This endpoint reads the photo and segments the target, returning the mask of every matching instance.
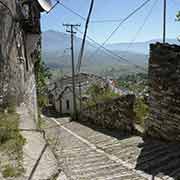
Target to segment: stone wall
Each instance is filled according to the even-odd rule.
[[[83,114],[80,120],[89,122],[90,123],[97,125],[101,126],[100,127],[112,129],[116,129],[127,132],[131,132],[134,130],[134,126],[135,114],[133,110],[134,103],[135,99],[135,95],[126,95],[117,98],[117,97],[111,100],[106,101],[98,103],[83,110],[82,113]]]
[[[150,110],[150,114],[146,122],[145,128],[146,130],[146,134],[157,138],[161,138],[167,140],[180,140],[180,46],[175,45],[163,44],[157,43],[150,46],[149,72],[149,85],[150,95],[149,100]]]
[[[27,8],[28,4],[22,4],[23,1],[15,0],[3,0],[4,5],[0,4],[0,67],[0,107],[6,107],[7,104],[12,103],[11,101],[17,105],[23,102],[25,102],[32,113],[37,117],[36,93],[36,89],[34,73],[34,65],[38,57],[38,53],[40,50],[40,13],[39,6],[36,1],[32,1],[31,8]],[[29,16],[31,13],[31,19]]]

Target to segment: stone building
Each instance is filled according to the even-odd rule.
[[[88,106],[87,108],[83,108],[82,112],[80,116],[81,121],[91,123],[97,126],[110,129],[116,130],[120,130],[120,132],[124,132],[133,133],[135,129],[134,125],[135,121],[135,113],[133,109],[135,101],[135,97],[136,96],[128,94],[130,95],[124,95],[117,97],[115,97],[111,99],[98,102],[94,105]]]
[[[28,103],[29,110],[35,115],[37,110],[36,106],[36,88],[35,81],[34,68],[35,64],[40,52],[40,38],[41,40],[40,31],[40,13],[42,9],[36,0],[32,1],[28,0],[4,0],[0,4],[0,68],[0,107],[4,108],[8,105],[12,103],[18,105],[22,102]]]
[[[72,114],[73,112],[73,99],[72,80],[72,76],[65,76],[59,80],[57,80],[50,85],[49,92],[49,98],[50,104],[53,104],[54,108],[55,106],[56,111],[62,114],[67,113]],[[75,86],[76,91],[76,95],[77,107],[79,110],[80,106],[80,99],[79,82],[81,86],[82,101],[85,101],[88,97],[86,94],[86,92],[91,85],[96,83],[102,86],[102,87],[105,86],[106,82],[103,78],[93,74],[86,73],[82,73],[75,76],[76,88]]]
[[[146,121],[146,134],[154,137],[173,141],[180,140],[180,46],[174,45],[156,43],[151,45],[150,48],[149,72],[149,99],[150,113],[148,118]]]

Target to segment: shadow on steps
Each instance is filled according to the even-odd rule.
[[[168,176],[176,180],[180,180],[180,143],[176,143],[164,142],[145,138],[143,143],[138,146],[142,148],[142,149],[140,154],[138,158],[137,157],[136,169],[139,170],[143,171],[148,174],[152,175],[154,177],[159,177],[161,178],[165,176]],[[156,178],[152,178],[152,180],[154,179]]]

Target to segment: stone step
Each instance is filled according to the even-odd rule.
[[[90,162],[92,163],[80,164],[73,164],[71,167],[72,170],[75,169],[87,168],[96,167],[108,164],[108,163],[111,164],[112,162],[113,161],[109,160],[105,162],[104,161],[92,162],[94,163]]]
[[[106,161],[109,159],[107,157],[102,155],[102,156],[99,157],[89,158],[84,157],[84,159],[78,159],[78,158],[72,161],[76,164],[82,164],[91,163],[99,161]]]
[[[128,153],[135,152],[136,148],[135,150],[134,146],[129,146],[119,149],[113,149],[115,150],[111,151],[111,154],[113,154],[117,156],[117,157],[121,157],[126,155],[126,153]],[[108,153],[110,152],[108,151],[107,151]],[[139,150],[140,152],[140,149]]]
[[[180,179],[180,164],[177,169],[177,166],[174,170],[173,169],[171,173],[169,173],[169,176],[174,178],[175,180],[178,179],[176,180]],[[168,178],[167,180],[169,180]]]
[[[167,155],[167,151],[165,150],[161,151],[160,151],[156,153],[152,153],[147,156],[143,155],[143,152],[141,156],[140,154],[140,156],[137,161],[138,161],[138,166],[141,166],[146,167],[143,165],[146,165],[151,162],[158,160],[160,160],[158,159]]]
[[[105,139],[104,141],[96,143],[97,146],[102,147],[108,147],[112,145],[113,143],[113,145],[118,144],[121,142],[119,140],[115,138],[110,138],[112,139]]]
[[[151,143],[153,144],[145,146],[143,148],[143,156],[147,156],[154,153],[154,154],[167,148],[168,148],[168,145],[164,145],[163,143],[163,145],[155,144]]]
[[[114,174],[109,176],[101,177],[97,177],[96,180],[136,180],[134,179],[139,180],[146,180],[143,178],[138,176],[131,173],[121,174],[123,173],[117,173],[119,174]]]
[[[180,165],[178,160],[178,162],[177,163],[176,159],[180,159],[180,155],[179,151],[177,156],[177,153],[176,152],[170,155],[167,155],[167,156],[160,159],[154,164],[152,162],[151,169],[156,169],[152,171],[154,172],[155,171],[161,170],[162,171],[164,170],[165,172],[165,170],[170,172],[173,168],[177,168],[177,165]],[[163,168],[162,166],[163,163]]]
[[[102,157],[102,156],[103,155],[99,154],[93,152],[89,152],[89,154],[84,154],[86,153],[81,154],[83,153],[79,154],[70,154],[68,155],[68,159],[74,161],[78,159],[78,160],[82,160],[86,158],[87,159]]]
[[[109,140],[111,140],[111,138],[105,135],[100,135],[95,138],[88,138],[91,143],[97,144],[101,143],[106,142]]]
[[[166,174],[171,177],[171,174],[174,173],[172,172],[176,170],[176,173],[180,173],[180,168],[177,172],[177,167],[180,167],[180,155],[179,158],[176,159],[171,161],[168,163],[166,164],[168,165],[162,166],[161,166],[155,170],[155,173],[162,172],[164,173],[162,174]],[[162,177],[162,175],[157,176],[160,177]]]
[[[84,173],[80,175],[78,174],[79,175],[74,174],[77,178],[77,179],[81,178],[90,179],[98,179],[98,177],[101,177],[112,176],[116,174],[126,175],[128,174],[132,175],[134,173],[130,171],[129,171],[123,167],[122,166],[118,166],[113,168],[109,167],[108,169],[108,166],[105,170],[105,168],[97,170],[99,171],[94,170],[87,173],[85,173],[81,172]]]
[[[180,158],[180,153],[179,151],[175,151],[170,154],[167,154],[167,151],[165,151],[163,152],[153,156],[153,158],[151,158],[147,161],[144,161],[143,165],[141,162],[141,166],[143,166],[140,168],[145,170],[146,168],[149,172],[153,171],[151,172],[157,171],[155,170],[163,165],[164,167],[168,165],[169,163],[169,162],[173,161],[177,158]]]
[[[90,155],[94,153],[95,153],[97,152],[89,148],[83,147],[82,148],[72,149],[67,148],[69,149],[64,149],[60,152],[63,154],[68,155],[71,157],[72,156],[76,156],[77,154],[86,155]]]
[[[105,163],[105,161],[103,165],[94,166],[94,164],[92,165],[91,163],[91,167],[78,169],[74,169],[73,172],[75,172],[77,174],[81,173],[79,174],[83,173],[81,172],[86,173],[94,171],[100,171],[108,169],[111,169],[109,168],[113,169],[117,167],[119,167],[121,166],[117,163],[113,163],[109,164],[111,163]],[[123,169],[124,169],[123,165],[122,168]]]
[[[110,153],[118,152],[118,150],[120,150],[131,147],[136,147],[137,149],[137,147],[139,143],[139,142],[124,143],[123,144],[120,140],[119,143],[110,145],[110,146],[105,147],[101,147],[101,148]]]

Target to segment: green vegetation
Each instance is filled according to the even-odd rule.
[[[104,68],[100,73],[101,76],[110,77],[113,79],[118,79],[116,78],[120,76],[121,77],[128,76],[129,74],[133,74],[140,73],[141,71],[140,69],[136,68],[133,66],[129,64],[127,65],[128,64],[124,64],[118,65],[120,64],[115,64]]]
[[[177,20],[180,21],[180,11],[179,11],[176,16]]]
[[[47,95],[47,82],[48,80],[51,76],[50,70],[49,69],[42,60],[40,56],[39,57],[39,58],[35,65],[35,72],[36,78],[37,92],[38,104],[40,109],[44,107],[46,105],[47,105],[48,100]]]
[[[97,84],[92,84],[94,85],[91,85],[87,91],[87,94],[90,95],[90,99],[88,100],[87,105],[94,105],[98,102],[109,100],[113,98],[114,97],[118,97],[119,95],[113,92],[108,88],[104,87],[101,87],[101,86]]]
[[[0,135],[0,145],[4,145],[2,146],[4,147],[8,144],[12,146],[14,145],[13,149],[14,147],[15,149],[13,150],[18,150],[24,145],[25,141],[23,137],[22,137],[18,128],[19,124],[19,115],[15,113],[0,113],[0,130],[1,128]],[[8,142],[10,141],[11,143]]]
[[[142,95],[142,96],[146,94],[148,89],[147,90],[148,86],[148,78],[147,74],[141,73],[135,73],[137,74],[132,74],[121,76],[119,77],[117,81],[117,86],[118,84],[119,88],[124,88],[130,91],[134,92],[134,94],[139,95],[137,96]]]
[[[21,176],[21,175],[24,171],[24,169],[22,168],[13,167],[12,165],[8,164],[4,166],[3,169],[2,173],[3,177],[7,178],[8,177],[17,177]]]
[[[5,164],[3,167],[3,173],[4,177],[20,176],[23,171],[23,168],[21,163],[22,159],[22,150],[24,143],[25,145],[25,140],[20,133],[19,126],[19,115],[15,113],[0,113],[0,152],[5,154],[7,156],[8,160],[8,164]],[[16,162],[14,166],[11,165],[11,161],[15,161],[13,160],[17,161]],[[5,162],[1,162],[2,165]]]
[[[118,81],[118,85],[120,88],[124,88],[128,90],[133,92],[136,96],[136,100],[134,108],[134,110],[136,113],[136,123],[144,127],[145,120],[148,115],[149,109],[149,108],[145,100],[148,94],[148,78],[147,74],[141,73],[135,73],[137,74],[132,74],[124,76],[119,77]]]
[[[7,96],[4,101],[3,106],[0,107],[0,112],[4,112],[5,110],[9,113],[14,113],[16,110],[16,97],[9,94],[7,94]]]
[[[144,99],[140,98],[139,97],[136,101],[135,105],[134,110],[136,114],[136,123],[142,126],[143,128],[144,126],[145,120],[148,115],[149,111],[149,107],[148,106],[145,102]]]

